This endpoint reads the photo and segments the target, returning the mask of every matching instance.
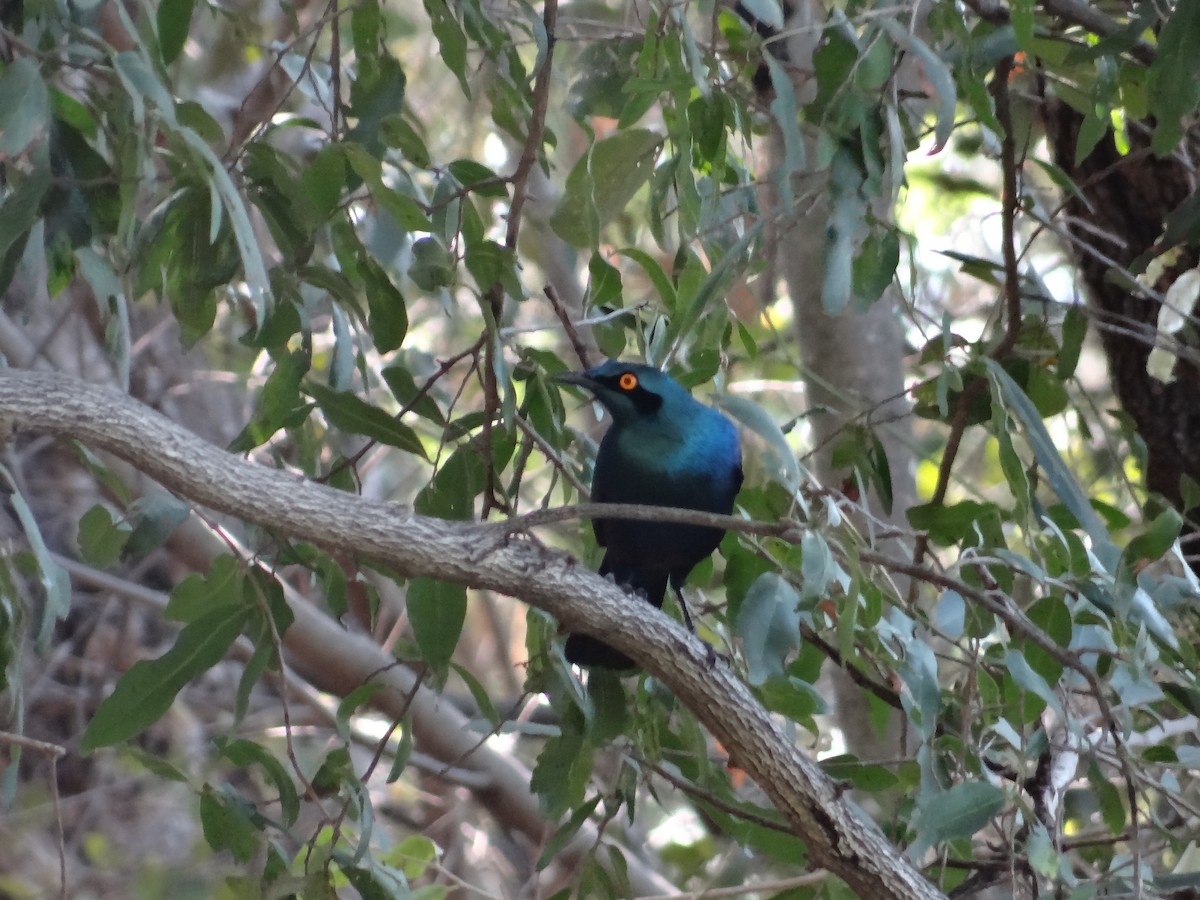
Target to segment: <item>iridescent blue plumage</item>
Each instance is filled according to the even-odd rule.
[[[614,421],[599,445],[592,487],[593,502],[645,504],[729,514],[742,481],[741,454],[737,431],[724,415],[692,398],[685,389],[666,374],[648,366],[610,361],[585,372],[564,376],[560,380],[586,388],[608,409]],[[668,582],[679,592],[692,568],[712,553],[724,535],[721,529],[689,525],[600,518],[593,523],[597,542],[606,549],[599,571],[661,608]],[[565,650],[568,661],[582,666],[625,669],[635,665],[627,657],[597,639],[577,634],[568,637]]]

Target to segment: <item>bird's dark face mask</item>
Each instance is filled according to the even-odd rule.
[[[592,393],[598,401],[608,409],[615,419],[631,419],[639,415],[645,416],[657,412],[663,405],[663,396],[646,387],[636,371],[610,362],[595,368],[576,373],[565,373],[556,377],[557,381],[582,387]]]

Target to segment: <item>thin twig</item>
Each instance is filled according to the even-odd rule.
[[[689,781],[676,775],[660,765],[651,765],[651,771],[691,797],[716,808],[735,818],[757,825],[762,828],[794,836],[795,831],[785,823],[770,819],[760,815],[746,811],[700,788]],[[641,760],[644,765],[647,760]]]
[[[485,338],[481,336],[471,347],[441,362],[438,368],[424,383],[413,396],[392,418],[398,421],[421,401],[441,378],[445,376],[457,363],[468,357],[477,356]],[[356,466],[367,453],[378,444],[373,438],[353,455],[341,461],[322,477],[312,479],[320,483],[327,483],[346,468]]]
[[[57,760],[66,754],[66,748],[54,743],[33,739],[23,735],[0,730],[0,743],[36,752],[46,757],[49,768],[48,781],[52,804],[55,814],[57,843],[60,879],[60,897],[64,900],[67,896],[67,881],[65,835],[58,784]]]
[[[546,284],[543,289],[571,344],[577,358],[585,370],[590,368],[589,355],[586,347],[582,341],[576,328],[555,289],[552,285]]]
[[[1015,245],[1015,220],[1018,203],[1016,174],[1017,164],[1008,87],[1008,80],[1013,68],[1013,56],[1002,58],[996,65],[991,86],[997,118],[1001,125],[1001,159],[1003,174],[1002,219],[1005,284],[1006,328],[1003,336],[988,355],[1000,362],[1015,348],[1019,339],[1021,326],[1020,286]],[[950,429],[939,466],[938,477],[929,505],[938,506],[944,504],[952,472],[969,419],[971,408],[988,385],[986,379],[978,378],[966,386],[957,399],[950,423]],[[928,536],[921,535],[914,546],[913,563],[920,565],[928,551]],[[916,597],[910,589],[909,601]]]
[[[990,355],[1001,361],[1016,345],[1020,336],[1021,318],[1020,284],[1015,243],[1015,221],[1018,202],[1017,171],[1018,167],[1009,93],[1009,79],[1013,70],[1014,60],[1013,56],[1005,56],[996,64],[991,85],[997,119],[1001,127],[1002,211],[1002,253],[1005,273],[1004,290],[1006,313],[1006,329],[1003,337]]]
[[[529,129],[518,163],[510,179],[513,185],[513,195],[509,208],[505,247],[515,253],[518,241],[523,208],[528,194],[528,179],[542,146],[551,80],[558,6],[557,0],[546,0],[542,21],[546,34],[546,52],[534,84]],[[486,364],[483,369],[484,404],[481,437],[481,448],[485,465],[485,485],[480,517],[486,519],[491,510],[499,506],[495,494],[496,475],[494,470],[492,450],[492,427],[500,404],[494,355],[501,352],[499,330],[505,286],[498,280],[486,290],[484,299],[488,330],[484,336],[495,338],[486,342]]]
[[[546,51],[542,66],[538,73],[533,92],[529,131],[519,161],[511,179],[513,184],[513,195],[509,210],[505,245],[511,250],[515,250],[521,225],[521,214],[528,195],[528,177],[540,151],[548,107],[548,97],[551,84],[551,72],[556,40],[556,28],[558,5],[557,0],[546,0],[543,16],[543,21],[546,34]]]

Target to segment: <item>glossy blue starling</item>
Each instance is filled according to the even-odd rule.
[[[601,441],[596,458],[591,497],[594,502],[641,504],[730,514],[743,479],[738,431],[723,414],[698,402],[669,375],[645,365],[609,361],[587,371],[560,376],[560,381],[586,388],[610,412],[613,422]],[[724,533],[723,529],[691,525],[597,518],[592,524],[598,544],[606,549],[598,571],[661,609],[668,581],[677,593],[685,619],[691,623],[680,591],[690,571],[719,545]],[[582,666],[623,670],[636,667],[629,658],[598,639],[583,634],[571,634],[564,649],[569,662]]]

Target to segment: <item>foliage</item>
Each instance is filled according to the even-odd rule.
[[[1175,152],[1197,111],[1196,3],[1131,8],[1100,31],[1021,1],[985,18],[954,4],[935,4],[921,29],[904,9],[851,1],[826,15],[807,76],[729,8],[650,2],[641,21],[622,4],[361,3],[318,11],[288,4],[277,21],[264,10],[162,0],[155,11],[31,5],[1,33],[0,150],[6,160],[0,217],[0,277],[12,317],[34,319],[84,290],[83,318],[117,385],[153,401],[139,347],[161,316],[177,327],[179,344],[251,388],[248,412],[224,438],[231,450],[348,491],[387,493],[425,515],[467,522],[583,500],[593,444],[585,413],[553,376],[601,355],[643,357],[695,388],[721,384],[720,405],[744,427],[751,476],[738,504],[749,525],[691,580],[710,599],[701,633],[732,658],[762,703],[878,811],[882,828],[948,890],[1002,846],[1073,898],[1139,879],[1179,888],[1196,882],[1196,578],[1180,559],[1181,515],[1129,483],[1138,437],[1098,413],[1080,379],[1088,317],[1046,286],[1044,233],[1063,233],[1044,198],[1079,190],[1038,140],[1035,81],[1083,116],[1076,154],[1153,121],[1152,152]],[[520,703],[506,693],[505,652],[480,660],[482,598],[431,578],[409,582],[398,605],[390,574],[249,530],[170,592],[171,648],[131,665],[89,717],[78,750],[96,755],[136,743],[241,637],[250,649],[205,762],[138,755],[156,779],[188,785],[206,846],[233,859],[226,894],[323,896],[348,886],[364,897],[445,896],[442,853],[424,829],[380,820],[381,790],[355,752],[372,688],[347,696],[320,741],[248,721],[251,693],[279,683],[290,613],[283,585],[307,584],[332,617],[403,638],[394,649],[441,690],[469,696],[483,733],[518,732],[544,813],[557,827],[532,865],[549,868],[588,820],[652,827],[657,869],[696,886],[785,881],[798,873],[805,851],[694,720],[651,679],[578,678],[567,669],[553,621],[530,611]],[[861,310],[902,289],[923,471],[937,471],[921,505],[896,511],[911,527],[902,553],[852,498],[870,491],[888,499],[897,478],[868,419],[832,451],[845,483],[817,486],[794,463],[806,433],[790,400],[748,384],[797,378],[785,332],[790,305],[771,291],[765,310],[744,302],[791,208],[813,202],[801,174],[828,177],[822,301],[830,313]],[[4,470],[25,543],[0,569],[0,654],[19,730],[23,657],[44,652],[71,614],[66,572],[47,546],[26,482]],[[178,502],[145,492],[104,459],[77,452],[105,499],[75,519],[84,560],[131,576],[185,520]],[[956,282],[972,285],[979,315],[957,315],[916,289],[930,265],[925,228],[876,217],[908,181],[907,203],[988,194],[1004,225],[999,243],[950,251]],[[875,761],[829,750],[837,725],[816,682],[832,666],[849,671],[880,712],[902,714],[912,751]],[[990,156],[1021,176],[1016,197],[987,180],[968,185],[907,159],[921,145],[972,164]],[[629,895],[625,860],[598,842],[572,879],[580,897]],[[411,726],[403,723],[372,738],[394,761],[387,783],[417,785]],[[1197,239],[1194,200],[1168,221],[1161,253]],[[550,725],[526,728],[508,715],[542,694]],[[790,887],[782,897],[847,896],[833,879]],[[784,149],[771,172],[757,169],[758,147],[777,128]],[[783,199],[776,219],[759,215],[764,184]],[[1050,761],[1077,760],[1079,776],[1053,783]],[[914,60],[923,76],[921,98],[900,86]],[[780,10],[761,0],[744,5],[768,23]],[[768,98],[750,86],[759,65],[771,84]],[[559,297],[586,278],[582,302]],[[597,561],[585,528],[580,554]]]

